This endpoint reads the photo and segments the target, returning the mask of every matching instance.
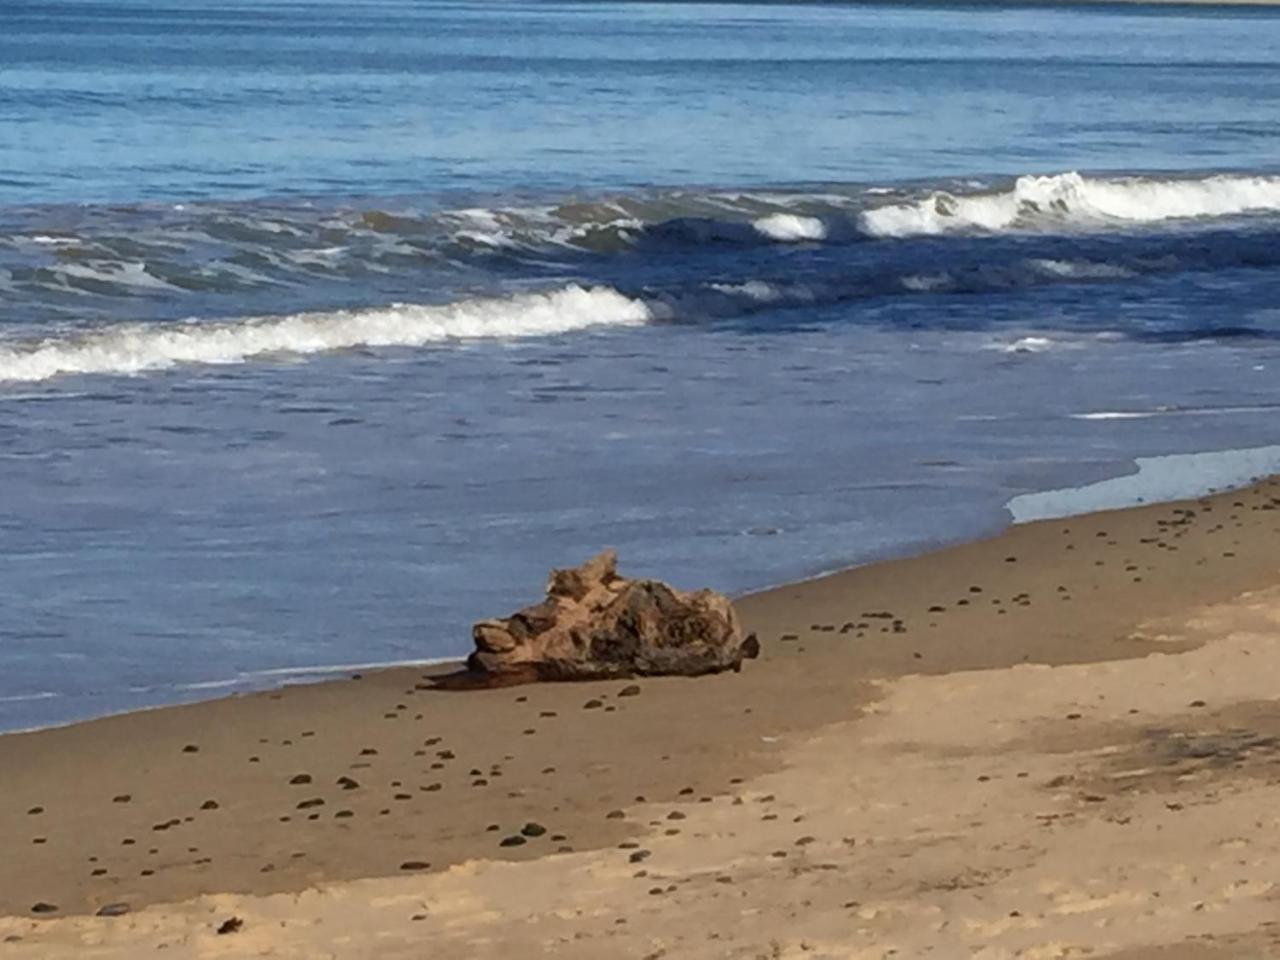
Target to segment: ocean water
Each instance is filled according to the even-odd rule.
[[[0,1],[0,729],[16,729],[278,683],[351,666],[465,654],[471,622],[537,598],[547,569],[616,546],[625,571],[735,592],[1000,530],[1016,497],[1125,475],[1158,457],[1275,446],[1280,427],[1280,16],[1266,9],[674,3]],[[1256,470],[1274,451],[1213,461]]]

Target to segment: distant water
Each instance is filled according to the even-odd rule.
[[[999,529],[1011,497],[1123,475],[1137,458],[1274,445],[1280,432],[1280,16],[1268,10],[1109,7],[1035,8],[751,4],[339,2],[0,2],[0,729],[37,725],[279,682],[317,668],[463,654],[470,622],[535,598],[547,569],[615,545],[626,571],[737,591]]]

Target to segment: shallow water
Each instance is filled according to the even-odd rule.
[[[1131,472],[1135,458],[1275,444],[1280,354],[1280,179],[1277,174],[1280,18],[1266,10],[946,8],[768,4],[0,3],[0,589],[0,728],[18,728],[282,681],[293,670],[462,654],[471,622],[536,597],[547,568],[615,545],[627,571],[738,591],[991,531],[1008,522],[1011,497]]]

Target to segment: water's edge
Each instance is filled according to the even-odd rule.
[[[900,552],[826,570],[736,594],[736,600],[886,562],[908,559],[995,537],[1014,525],[1184,501],[1243,488],[1280,475],[1280,445],[1263,447],[1136,458],[1131,471],[1099,481],[1014,497],[1006,505],[1011,521],[999,529],[959,539],[942,540],[914,550],[909,545]],[[383,671],[407,667],[428,668],[443,674],[463,666],[464,655],[349,664],[327,664],[262,670],[234,678],[210,679],[173,688],[175,693],[220,690],[219,696],[179,696],[170,701],[42,725],[0,731],[2,737],[95,722],[106,717],[168,709],[213,700],[243,697],[289,686],[332,682],[334,675]]]

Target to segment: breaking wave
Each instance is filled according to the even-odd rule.
[[[303,313],[289,316],[239,319],[235,321],[113,325],[90,332],[0,348],[0,382],[35,382],[70,373],[137,373],[186,364],[228,364],[271,355],[303,355],[362,347],[417,346],[457,340],[513,338],[561,334],[594,327],[638,325],[653,318],[651,307],[608,288],[571,285],[551,292],[466,301],[445,305],[400,304],[378,309]]]
[[[1102,177],[1065,173],[1050,176],[739,192],[671,189],[523,206],[416,210],[410,200],[392,210],[267,202],[0,211],[0,382],[34,382],[73,373],[135,373],[185,364],[219,364],[364,347],[417,346],[454,340],[535,336],[663,320],[690,323],[877,298],[983,295],[1046,286],[1143,283],[1145,278],[1280,266],[1280,176]],[[1211,336],[1272,336],[1269,321],[1245,318],[1237,327],[1192,332]],[[1179,339],[1188,333],[1175,316],[1130,334]],[[545,292],[502,295],[514,283]],[[409,303],[424,288],[440,303]],[[1032,353],[1044,346],[1027,340],[1013,349]]]
[[[1051,176],[1020,176],[1008,190],[967,194],[936,191],[909,203],[889,204],[864,211],[861,220],[868,234],[882,238],[964,231],[1046,230],[1066,226],[1099,228],[1111,223],[1147,223],[1183,219],[1232,216],[1248,213],[1280,211],[1280,177],[1218,175],[1199,179],[1092,178],[1074,172]]]

